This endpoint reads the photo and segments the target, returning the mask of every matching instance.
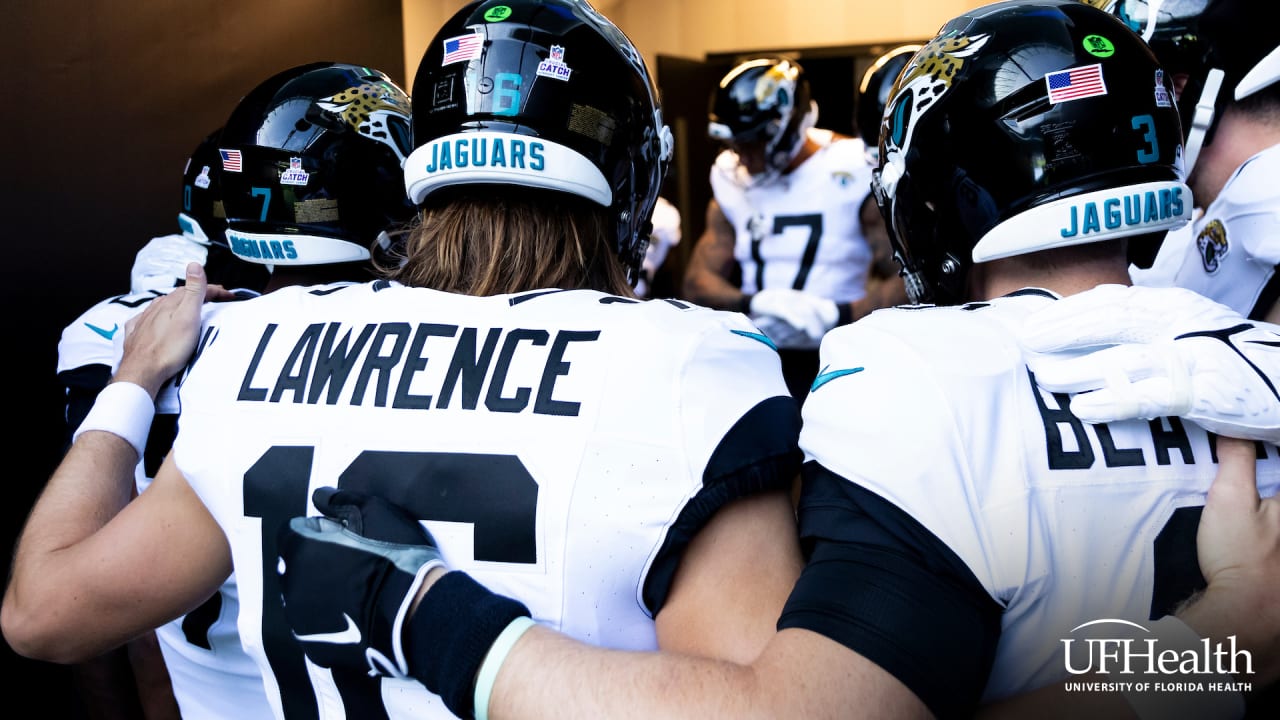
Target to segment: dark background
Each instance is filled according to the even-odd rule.
[[[403,86],[405,78],[401,0],[42,0],[4,3],[0,15],[0,54],[6,110],[0,115],[0,236],[4,252],[1,307],[10,308],[3,342],[6,463],[0,545],[7,579],[12,545],[30,507],[60,456],[61,392],[56,379],[56,347],[62,328],[99,300],[127,291],[134,254],[152,237],[178,231],[181,177],[187,155],[206,134],[218,127],[246,91],[275,72],[311,61],[345,61],[379,68]],[[83,716],[75,695],[65,690],[69,671],[65,667],[21,659],[5,643],[2,658],[10,703],[28,699],[33,716],[52,718]]]

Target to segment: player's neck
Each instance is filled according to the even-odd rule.
[[[988,300],[1030,287],[1046,289],[1064,297],[1076,294],[1103,284],[1132,284],[1126,262],[1121,258],[1100,258],[1049,267],[1032,267],[1013,258],[975,265],[970,275],[970,295],[972,300]]]
[[[788,174],[796,169],[806,160],[819,150],[821,145],[806,134],[804,142],[799,152],[783,170],[783,174]]]
[[[1268,147],[1280,143],[1280,123],[1271,122],[1265,118],[1260,119],[1230,107],[1220,119],[1212,142],[1204,147],[1188,182],[1192,190],[1197,207],[1207,208],[1218,196],[1223,188],[1239,167],[1252,157]]]
[[[375,278],[367,262],[356,262],[298,266],[280,265],[276,266],[264,290],[264,294],[281,288],[300,285],[305,286],[349,281],[354,282],[365,282]]]

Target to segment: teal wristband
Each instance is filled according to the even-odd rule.
[[[488,707],[497,675],[509,652],[522,635],[537,623],[530,618],[521,616],[515,619],[502,631],[494,642],[486,656],[477,675],[473,709],[475,720],[488,720]]]

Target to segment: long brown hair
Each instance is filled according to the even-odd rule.
[[[415,222],[407,228],[395,252],[378,258],[374,264],[383,276],[406,285],[479,296],[519,292],[543,288],[592,289],[623,296],[635,296],[622,264],[612,249],[606,209],[584,199],[564,193],[517,188],[472,185],[442,190],[428,197]]]

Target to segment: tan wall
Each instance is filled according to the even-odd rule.
[[[705,54],[746,50],[862,44],[932,36],[946,19],[983,4],[985,0],[915,0],[909,3],[892,0],[597,0],[593,5],[616,23],[632,39],[651,65],[658,54],[701,59]],[[435,31],[452,13],[465,4],[464,0],[402,0],[404,18],[406,82],[411,85],[419,60]]]

